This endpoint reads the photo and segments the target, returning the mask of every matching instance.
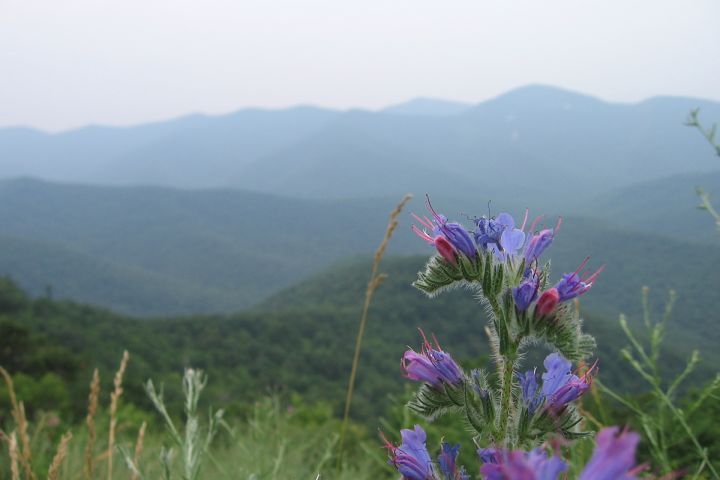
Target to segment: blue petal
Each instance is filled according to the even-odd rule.
[[[496,217],[495,222],[507,228],[505,229],[513,229],[515,225],[515,223],[513,217],[509,214],[504,212],[502,213],[501,213]]]
[[[515,252],[522,247],[525,241],[525,233],[518,229],[506,229],[503,233],[501,237],[500,242],[503,248],[506,252],[511,254]]]

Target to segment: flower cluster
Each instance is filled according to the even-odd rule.
[[[449,222],[447,217],[436,212],[428,198],[426,204],[431,218],[412,215],[421,226],[413,225],[412,230],[429,244],[434,246],[442,258],[453,266],[458,266],[460,255],[472,262],[478,262],[479,255],[489,253],[494,261],[523,269],[521,282],[513,288],[512,292],[515,305],[519,311],[527,311],[535,301],[535,313],[540,316],[547,316],[554,312],[558,305],[586,293],[603,269],[603,266],[591,274],[582,273],[588,261],[587,257],[574,272],[564,274],[560,280],[552,287],[540,292],[541,282],[540,273],[537,267],[541,255],[550,247],[563,222],[559,218],[554,228],[548,228],[536,231],[543,217],[537,217],[525,233],[528,216],[527,210],[521,226],[517,229],[514,218],[508,213],[503,212],[495,217],[479,217],[474,220],[475,228],[471,232],[458,222]]]
[[[528,238],[525,232],[528,216],[527,210],[522,225],[517,229],[513,216],[505,212],[490,218],[483,216],[474,219],[475,229],[471,232],[458,222],[448,222],[447,217],[436,212],[432,206],[428,197],[426,203],[431,218],[412,215],[422,227],[413,225],[412,230],[428,243],[435,246],[440,254],[451,263],[456,263],[456,256],[459,252],[470,259],[475,258],[478,252],[491,252],[497,260],[504,261],[522,256],[528,264],[536,262],[542,254],[552,243],[561,225],[561,219],[559,219],[554,229],[544,229],[534,233]],[[537,217],[530,227],[529,232],[533,232],[543,217]]]
[[[487,480],[554,480],[566,477],[570,467],[557,451],[550,453],[547,446],[552,439],[567,442],[590,434],[583,432],[580,412],[573,403],[590,389],[598,362],[583,372],[573,371],[572,365],[589,357],[595,345],[592,337],[583,333],[579,312],[566,303],[590,291],[603,268],[591,273],[584,273],[589,258],[584,259],[573,273],[564,273],[554,284],[550,282],[549,261],[542,267],[539,261],[552,244],[562,224],[559,219],[554,228],[538,228],[543,217],[536,218],[527,230],[528,212],[519,227],[509,213],[501,213],[495,217],[475,217],[471,230],[436,212],[427,198],[428,217],[413,216],[420,223],[412,229],[438,252],[418,275],[415,286],[431,296],[454,284],[463,284],[475,292],[488,316],[487,333],[496,370],[492,375],[479,368],[466,377],[462,369],[434,338],[432,345],[421,330],[423,342],[420,352],[409,349],[404,353],[401,363],[405,377],[422,383],[408,407],[430,421],[442,415],[458,414],[473,431],[475,444],[487,446],[478,450],[481,477]],[[391,453],[390,461],[407,480],[462,480],[470,478],[465,469],[457,466],[459,445],[442,444],[440,456],[434,462],[426,447],[426,434],[416,425],[413,430],[402,430],[402,443],[397,447],[385,442]],[[578,478],[585,480],[635,479],[638,471],[634,461],[639,435],[607,427],[598,433],[594,453]],[[520,373],[516,367],[526,351],[540,342],[553,351],[544,359],[542,375],[533,369]]]
[[[426,433],[418,424],[413,430],[405,429],[401,431],[402,444],[397,447],[385,439],[390,455],[389,463],[395,466],[405,480],[470,480],[464,467],[458,467],[456,462],[459,453],[460,445],[451,446],[443,441],[437,463],[433,462],[426,446]],[[568,464],[557,454],[549,455],[546,449],[539,447],[529,451],[488,448],[478,449],[477,454],[481,463],[480,472],[485,480],[558,480],[568,469]],[[592,457],[584,467],[578,480],[635,480],[643,467],[636,464],[635,456],[639,437],[635,432],[623,431],[616,427],[607,427],[598,432]]]

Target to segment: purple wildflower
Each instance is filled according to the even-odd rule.
[[[492,448],[478,448],[477,452],[481,462],[484,463],[489,463],[496,464],[500,462],[500,457],[503,451],[490,447]]]
[[[527,219],[527,210],[522,228],[515,228],[515,222],[512,216],[507,213],[501,213],[495,218],[489,218],[482,217],[475,220],[477,227],[474,233],[475,240],[478,246],[486,250],[491,250],[497,259],[504,261],[509,255],[513,255],[525,244],[525,234],[523,230]]]
[[[547,453],[540,449],[535,449],[530,452],[517,451],[507,452],[496,452],[493,461],[484,463],[481,468],[480,472],[486,480],[557,480],[560,474],[567,469],[567,464],[557,456],[548,457]]]
[[[504,216],[497,219],[493,218],[489,219],[483,216],[475,220],[477,227],[474,233],[475,240],[478,246],[486,250],[490,244],[499,245],[500,239],[506,227],[500,220],[504,220]]]
[[[592,382],[592,372],[596,369],[596,364],[589,369],[580,377],[571,372],[571,362],[566,359],[557,353],[550,353],[544,361],[544,366],[547,372],[542,375],[543,382],[542,393],[547,407],[554,410],[557,410],[580,397],[589,389]]]
[[[525,259],[528,264],[538,259],[542,254],[552,243],[556,234],[559,230],[562,223],[562,218],[559,218],[554,229],[544,229],[533,235],[528,242],[525,251]],[[533,223],[529,231],[534,231],[536,224],[540,221],[542,217],[538,217]]]
[[[449,354],[443,351],[435,338],[436,345],[434,349],[422,331],[420,330],[423,340],[423,344],[420,354],[411,349],[407,350],[403,355],[401,363],[404,374],[407,378],[414,380],[428,383],[436,387],[438,387],[445,383],[452,385],[456,385],[462,382],[464,377],[462,371]]]
[[[531,417],[543,401],[543,396],[538,393],[538,384],[535,370],[530,370],[523,374],[517,374],[518,379],[522,390],[523,400],[527,407]]]
[[[427,198],[426,205],[432,217],[431,219],[413,214],[414,218],[424,227],[423,230],[413,224],[412,230],[427,242],[436,246],[438,238],[443,238],[456,250],[462,253],[470,259],[474,259],[477,253],[476,248],[471,236],[464,226],[456,222],[448,222],[446,217],[437,213],[433,208],[428,197]],[[433,233],[431,236],[427,230]]]
[[[580,265],[575,272],[563,275],[562,279],[555,285],[555,288],[558,292],[560,302],[566,301],[584,294],[592,287],[594,281],[604,269],[604,266],[601,267],[591,275],[586,275],[582,279],[579,274],[583,270],[589,258],[587,257]]]
[[[596,437],[596,446],[592,457],[580,475],[580,480],[633,480],[637,478],[636,473],[642,468],[635,465],[635,453],[637,445],[640,439],[639,435],[633,432],[622,431],[617,427],[608,427],[601,430]]]
[[[460,445],[459,444],[452,446],[446,442],[442,442],[441,452],[438,458],[438,463],[441,475],[443,480],[470,480],[470,476],[465,471],[464,467],[458,467],[456,462],[459,454]]]
[[[429,480],[434,478],[431,458],[426,447],[426,433],[419,425],[415,425],[414,430],[405,429],[401,430],[401,434],[402,442],[400,446],[395,446],[383,437],[386,447],[391,452],[391,457],[388,463],[395,466],[404,479],[411,480]]]
[[[539,286],[539,276],[536,270],[532,269],[528,269],[523,279],[518,286],[512,289],[512,293],[515,304],[518,310],[523,311],[527,310],[531,303],[537,298]]]

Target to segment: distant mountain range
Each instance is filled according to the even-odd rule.
[[[614,189],[682,173],[717,171],[719,164],[697,133],[681,125],[689,110],[699,107],[708,119],[720,119],[720,103],[691,98],[657,97],[635,104],[610,103],[576,93],[545,86],[523,87],[477,105],[421,98],[377,112],[355,110],[342,112],[306,107],[273,111],[252,109],[215,117],[195,115],[170,121],[125,128],[92,127],[56,134],[18,128],[0,129],[0,178],[31,176],[43,179],[109,185],[150,185],[189,188],[225,187],[307,198],[356,198],[399,195],[407,191],[431,191],[438,195],[472,198],[481,203],[510,196],[518,205],[566,211],[568,206]]]
[[[681,125],[689,109],[699,107],[707,119],[720,119],[720,103],[684,98],[658,97],[636,104],[614,104],[552,87],[530,86],[477,105],[433,99],[418,99],[374,112],[356,110],[344,112],[305,107],[274,111],[252,109],[215,117],[195,115],[170,121],[125,128],[91,127],[53,135],[22,128],[0,129],[0,196],[0,274],[10,274],[34,294],[42,294],[50,284],[54,295],[105,305],[125,313],[153,315],[232,311],[246,308],[348,256],[371,254],[383,233],[389,210],[406,191],[417,193],[410,210],[424,212],[423,195],[428,191],[438,209],[471,225],[473,216],[509,211],[519,218],[527,206],[536,214],[577,216],[575,223],[566,220],[554,259],[566,270],[589,253],[608,265],[607,276],[627,288],[614,291],[615,295],[632,295],[645,282],[681,291],[718,274],[704,268],[720,249],[720,240],[708,215],[695,209],[694,186],[701,185],[720,196],[720,163],[698,133]],[[410,234],[408,214],[391,245],[391,254],[429,253],[428,247]],[[670,265],[663,280],[641,270]],[[692,256],[699,265],[689,267],[683,263]],[[682,282],[673,273],[688,270]]]

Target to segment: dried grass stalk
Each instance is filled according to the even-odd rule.
[[[100,392],[100,379],[97,367],[93,373],[88,400],[88,409],[86,421],[88,432],[88,437],[85,450],[84,469],[85,480],[93,480],[94,462],[94,450],[96,438],[95,417],[98,405],[98,400]]]
[[[55,455],[49,468],[48,473],[47,480],[57,480],[60,468],[65,457],[67,456],[68,444],[72,437],[71,431],[67,431],[62,437]]]
[[[107,455],[108,453],[108,480],[112,480],[113,462],[113,454],[117,421],[116,415],[117,411],[118,401],[123,392],[122,385],[123,378],[129,357],[128,351],[124,351],[120,366],[114,378],[114,390],[111,396],[110,419]]]
[[[0,373],[3,377],[8,389],[12,408],[12,415],[16,423],[22,447],[22,451],[19,458],[24,470],[26,478],[30,480],[36,480],[36,477],[31,467],[32,459],[29,434],[28,433],[28,424],[23,403],[18,401],[16,395],[13,382],[11,376],[4,368],[0,367]]]
[[[16,434],[14,430],[10,435],[8,439],[8,447],[10,460],[11,478],[13,480],[19,480],[20,478],[19,470],[18,465],[18,450]]]
[[[413,196],[410,194],[406,194],[391,213],[385,235],[374,255],[370,278],[367,285],[365,299],[358,332],[356,339],[355,349],[349,381],[338,448],[337,466],[339,471],[342,459],[342,451],[348,423],[349,419],[349,413],[354,390],[354,385],[358,367],[362,342],[367,321],[368,311],[374,292],[388,276],[383,273],[378,273],[379,264],[390,240],[394,232],[398,225],[398,218],[404,207]]]
[[[143,445],[146,428],[146,422],[143,422],[139,431],[135,447],[134,455],[134,459],[133,464],[139,468],[140,462],[140,457],[143,449]],[[131,475],[131,480],[138,480],[139,476],[137,471],[134,471],[132,477]]]

